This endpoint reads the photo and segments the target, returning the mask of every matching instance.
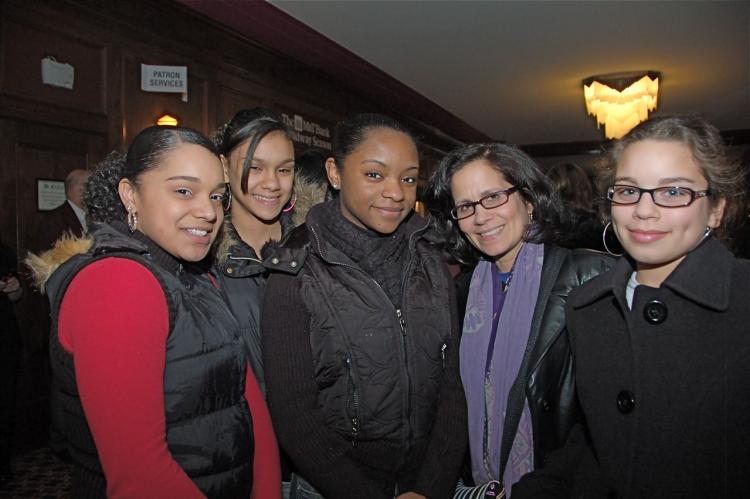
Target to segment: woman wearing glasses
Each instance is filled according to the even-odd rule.
[[[430,181],[427,198],[432,224],[442,234],[448,251],[461,263],[474,266],[473,271],[458,277],[459,306],[466,304],[460,350],[461,374],[468,405],[472,488],[459,487],[456,497],[483,497],[487,488],[510,488],[521,476],[544,464],[547,454],[563,444],[567,432],[578,419],[570,351],[565,331],[565,301],[571,289],[610,267],[610,259],[599,253],[568,250],[544,243],[551,240],[561,218],[556,194],[550,192],[545,176],[531,158],[517,148],[500,144],[475,144],[454,151],[443,160]]]
[[[721,242],[739,213],[743,177],[737,164],[730,160],[717,129],[698,118],[666,117],[653,119],[638,126],[612,148],[611,160],[599,179],[610,205],[606,216],[628,255],[620,259],[612,270],[581,287],[568,300],[568,325],[575,361],[578,395],[588,426],[588,435],[575,431],[570,442],[553,460],[557,463],[522,485],[525,496],[539,497],[539,490],[558,489],[565,497],[571,489],[579,497],[747,497],[746,474],[750,467],[750,356],[750,307],[750,265],[734,258]]]

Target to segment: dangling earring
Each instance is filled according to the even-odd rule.
[[[225,213],[228,213],[230,211],[232,203],[232,193],[229,184],[226,184],[226,191],[225,196],[223,200],[223,208]]]
[[[292,210],[294,207],[296,203],[297,199],[297,195],[298,194],[294,193],[291,199],[289,206],[283,209],[282,208],[282,212],[286,213]]]
[[[606,233],[608,228],[613,224],[610,220],[605,226],[603,232],[602,236],[602,240],[605,250],[610,254],[618,257],[623,255],[623,253],[619,253],[619,254],[612,252],[608,247],[606,241]]]
[[[705,229],[704,234],[702,239],[705,239],[711,235],[713,230],[711,227],[707,226]]]
[[[529,212],[528,215],[528,225],[534,224],[533,223],[534,220],[533,216],[533,212]]]
[[[132,205],[129,205],[127,209],[128,214],[127,217],[127,224],[129,229],[131,233],[134,233],[137,228],[138,220],[137,214],[134,210]]]

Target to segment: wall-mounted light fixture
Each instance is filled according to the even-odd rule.
[[[639,123],[648,119],[648,112],[655,110],[657,105],[660,73],[653,71],[640,71],[642,72],[616,73],[589,77],[583,80],[584,95],[588,114],[596,117],[598,126],[604,125],[606,138],[615,139],[623,136]]]
[[[156,124],[162,126],[178,126],[179,122],[177,118],[165,113],[156,120]]]

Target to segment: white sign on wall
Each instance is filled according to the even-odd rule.
[[[37,209],[40,211],[49,211],[54,209],[61,205],[66,201],[66,197],[64,181],[48,179],[37,179]]]
[[[141,64],[141,90],[149,92],[158,92],[183,93],[183,101],[187,101],[188,81],[187,66],[161,66]]]

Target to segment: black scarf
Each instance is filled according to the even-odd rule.
[[[322,232],[322,237],[331,245],[346,255],[366,273],[378,283],[395,306],[399,308],[401,300],[403,272],[408,258],[408,247],[409,237],[408,218],[401,223],[394,233],[386,235],[380,234],[372,230],[359,227],[348,220],[342,215],[338,198],[317,207],[319,226]]]

